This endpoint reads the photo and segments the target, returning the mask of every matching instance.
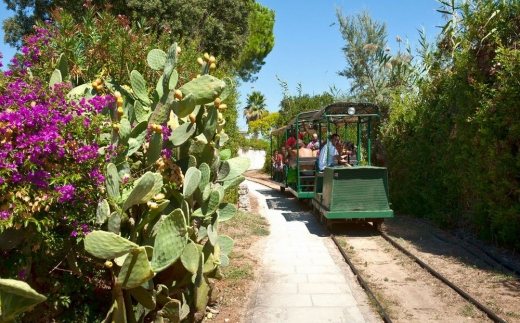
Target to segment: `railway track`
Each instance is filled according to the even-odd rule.
[[[486,321],[495,322],[508,322],[487,306],[478,301],[474,294],[473,296],[466,292],[459,286],[449,280],[410,251],[406,249],[385,233],[378,230],[374,229],[373,234],[378,237],[381,237],[381,241],[386,241],[394,247],[396,253],[400,253],[403,258],[411,259],[410,263],[414,262],[417,270],[425,273],[420,274],[424,277],[428,277],[427,280],[433,285],[431,282],[437,280],[441,284],[435,283],[435,288],[445,290],[449,290],[454,291],[449,293],[448,297],[458,298],[459,309],[462,302],[459,297],[461,297],[465,300],[467,304],[471,304],[480,310],[479,314],[476,314],[476,321],[481,322],[487,317]],[[392,317],[397,321],[402,321],[402,318],[398,315],[391,312],[388,314],[386,308],[391,307],[380,304],[382,303],[378,299],[381,295],[380,291],[372,291],[370,285],[376,284],[374,278],[375,277],[364,277],[363,273],[366,269],[362,267],[360,272],[355,266],[355,261],[349,258],[349,253],[352,254],[352,250],[345,250],[341,243],[338,241],[338,237],[341,239],[349,239],[348,235],[342,237],[332,235],[329,230],[330,236],[338,248],[344,259],[349,265],[357,279],[368,295],[371,298],[381,317],[384,322],[392,322]],[[424,311],[416,315],[415,313],[411,314],[406,314],[406,311],[399,310],[400,312],[410,316],[410,320],[405,319],[405,321],[412,321],[416,322],[430,320],[435,318],[428,317],[429,313],[424,313],[431,309],[434,312],[442,312],[442,310],[432,308],[436,305],[431,308],[421,308],[417,309]],[[506,313],[503,308],[500,308],[501,315],[505,314],[515,322],[517,322],[515,314],[511,317],[511,312]],[[466,321],[473,315],[462,313],[459,321]],[[415,283],[413,279],[403,284],[416,285],[422,283],[419,277]],[[460,313],[453,313],[455,306],[451,308],[452,314],[450,315],[455,316]],[[491,299],[485,299],[487,304],[492,304]],[[440,319],[437,317],[436,321],[444,321],[442,315]],[[442,302],[450,304],[449,300],[443,299]],[[414,293],[420,294],[424,292],[422,289]],[[267,186],[264,181],[256,181]],[[363,264],[357,266],[367,266],[367,261]],[[417,315],[420,317],[422,315],[422,320],[417,320]],[[383,298],[383,302],[388,306],[388,303]],[[440,285],[448,287],[439,288]],[[323,223],[319,218],[318,216],[318,221]],[[502,264],[497,265],[502,267]],[[373,248],[380,248],[376,246]],[[394,266],[396,269],[398,266]],[[387,278],[385,277],[385,283]],[[520,286],[519,284],[514,286]],[[405,270],[401,268],[400,270]]]
[[[486,314],[488,318],[494,322],[503,323],[508,322],[499,316],[486,306],[464,291],[437,271],[424,262],[385,233],[374,228],[379,234],[383,238],[391,244],[391,245],[411,259],[421,267],[444,284],[452,289],[467,301],[471,303],[484,313]],[[384,322],[388,323],[392,322],[390,316],[370,288],[369,285],[358,270],[336,237],[329,232],[330,236],[336,245],[344,259],[348,264],[359,282],[365,290],[368,295],[374,302]]]

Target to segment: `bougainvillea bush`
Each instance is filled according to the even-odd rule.
[[[72,305],[79,310],[87,310],[87,304],[73,304],[74,295],[82,295],[83,300],[92,296],[103,280],[84,255],[83,247],[76,246],[91,229],[97,201],[105,195],[102,187],[104,183],[103,170],[106,158],[98,152],[103,143],[103,135],[111,125],[109,119],[101,111],[115,108],[115,100],[111,95],[97,96],[90,99],[73,100],[67,96],[71,89],[66,82],[51,87],[48,80],[43,80],[31,74],[30,67],[38,63],[42,54],[34,44],[51,36],[46,30],[40,28],[39,33],[29,39],[20,56],[11,60],[9,70],[0,74],[0,256],[0,277],[25,280],[38,291],[50,295],[44,306],[51,317]],[[41,316],[42,312],[25,314],[30,321],[32,315]]]

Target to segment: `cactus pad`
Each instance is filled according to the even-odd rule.
[[[107,219],[110,215],[110,210],[108,202],[105,198],[98,203],[98,206],[96,212],[96,223],[99,224],[103,224]]]
[[[149,106],[150,105],[150,101],[148,97],[147,86],[146,88],[146,83],[143,77],[138,71],[134,70],[131,71],[130,77],[132,88],[132,89],[137,97],[145,106]]]
[[[153,49],[148,53],[147,58],[147,62],[149,67],[155,70],[163,70],[165,65],[166,59],[166,54],[163,50],[159,49]]]
[[[154,274],[150,266],[145,248],[146,247],[139,247],[139,248],[131,252],[127,255],[121,268],[118,277],[117,284],[121,286],[121,288],[128,289],[137,287],[141,285],[150,279],[153,278]]]
[[[228,181],[233,179],[239,176],[247,170],[250,166],[251,162],[249,158],[245,157],[236,157],[226,161],[222,164],[218,178],[219,181]]]
[[[233,239],[226,235],[221,235],[219,236],[218,237],[217,242],[220,247],[221,253],[227,255],[232,251],[234,244],[234,243]]]
[[[230,203],[224,203],[219,205],[219,222],[224,222],[229,220],[235,216],[237,212],[237,209],[235,205]]]
[[[137,287],[132,289],[128,289],[132,297],[140,304],[147,309],[152,310],[156,309],[156,303],[155,299],[152,294],[145,289],[144,287],[140,286]]]
[[[221,161],[225,161],[231,158],[231,150],[229,149],[224,149],[219,152],[220,159]]]
[[[175,147],[179,146],[183,144],[194,134],[196,129],[196,125],[194,123],[186,122],[181,125],[172,131],[171,136],[170,134],[169,140]]]
[[[203,75],[200,77],[196,78],[189,82],[183,85],[180,89],[186,96],[190,93],[194,93],[196,104],[205,104],[213,102],[219,95],[223,90],[226,85],[227,84],[223,81],[210,75]]]
[[[185,174],[185,179],[183,189],[183,195],[186,197],[190,197],[198,187],[201,177],[201,171],[194,167],[190,167]]]
[[[85,245],[85,250],[94,256],[101,259],[112,259],[133,251],[139,249],[138,245],[116,234],[104,231],[93,231],[85,237],[84,243]]]
[[[176,209],[166,217],[160,226],[157,234],[155,238],[154,251],[151,263],[153,271],[157,273],[165,269],[174,263],[182,254],[187,243],[188,238],[187,235],[187,230],[184,215],[180,209]]]
[[[195,274],[199,266],[199,262],[200,258],[199,255],[199,251],[196,245],[193,241],[189,240],[180,258],[183,265],[190,273]]]
[[[12,279],[0,279],[0,322],[8,322],[13,321],[19,315],[34,306],[46,300],[45,296],[40,294],[33,289],[25,282]]]

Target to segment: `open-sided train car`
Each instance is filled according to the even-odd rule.
[[[271,172],[271,180],[279,186],[282,192],[286,189],[292,193],[295,197],[303,199],[309,199],[313,197],[314,193],[314,188],[315,170],[317,157],[300,157],[299,150],[296,148],[296,154],[290,163],[284,165],[282,170],[276,170],[273,166]],[[274,150],[280,151],[282,147],[286,147],[286,143],[289,138],[294,135],[295,140],[308,131],[308,127],[312,126],[312,119],[318,110],[301,112],[286,125],[271,132],[271,156]]]
[[[323,222],[329,226],[335,223],[356,222],[370,222],[379,227],[385,218],[393,217],[393,212],[390,208],[388,186],[387,168],[371,166],[371,128],[373,120],[379,117],[379,109],[376,104],[366,103],[338,102],[329,105],[315,113],[312,118],[313,125],[318,125],[317,129],[327,128],[327,139],[331,136],[331,126],[340,127],[357,126],[357,161],[365,160],[362,165],[355,165],[351,167],[339,166],[326,166],[322,172],[316,172],[314,191],[312,202],[313,209]],[[366,158],[361,158],[362,144],[366,145]]]

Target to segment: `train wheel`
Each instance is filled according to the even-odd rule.
[[[280,191],[283,192],[285,191],[285,187],[281,186],[280,187]]]
[[[376,228],[379,232],[380,231],[382,230],[382,226],[383,220],[375,220],[377,221],[373,221],[373,225],[375,229]]]

